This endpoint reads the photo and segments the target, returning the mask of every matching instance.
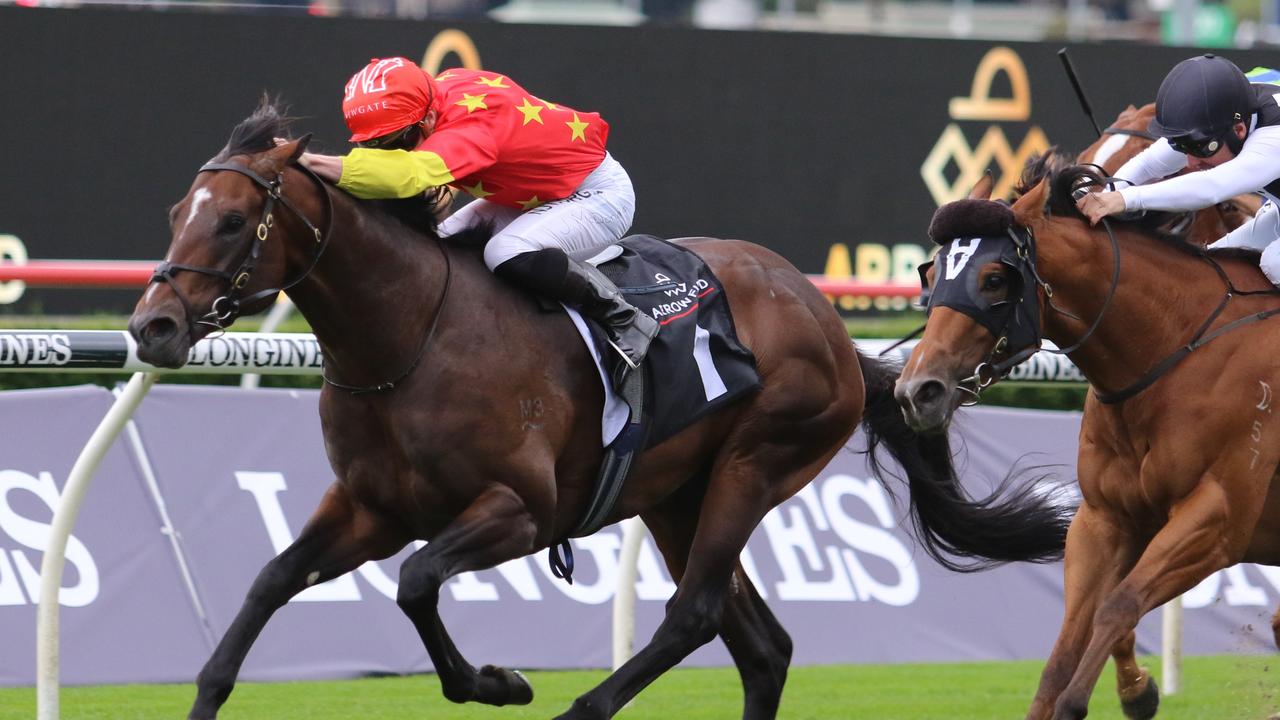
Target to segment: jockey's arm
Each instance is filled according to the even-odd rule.
[[[1130,159],[1116,171],[1115,177],[1128,181],[1134,185],[1141,185],[1153,180],[1170,176],[1185,168],[1187,164],[1186,156],[1173,149],[1165,138],[1160,138]]]
[[[1221,202],[1238,195],[1257,191],[1280,177],[1280,127],[1256,128],[1236,157],[1213,168],[1186,174],[1150,184],[1120,189],[1127,210],[1151,210],[1182,211],[1197,210]]]
[[[464,126],[437,130],[414,150],[353,149],[343,160],[338,187],[361,199],[381,199],[413,197],[433,188],[449,184],[460,178],[465,178],[493,164],[497,157],[497,147],[486,127]]]

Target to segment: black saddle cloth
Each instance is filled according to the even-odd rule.
[[[739,342],[722,285],[700,257],[683,247],[650,235],[633,235],[618,241],[622,253],[597,265],[622,291],[628,301],[660,323],[661,328],[645,359],[650,367],[649,425],[645,447],[651,447],[667,439],[705,415],[760,387],[753,354]],[[620,359],[604,340],[600,329],[588,320],[605,363],[620,363]],[[615,367],[605,368],[612,374]]]

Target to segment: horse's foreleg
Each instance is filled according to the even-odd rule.
[[[1074,675],[1090,636],[1093,617],[1101,597],[1118,583],[1137,556],[1130,539],[1105,515],[1086,503],[1080,509],[1072,522],[1067,536],[1064,566],[1065,606],[1062,627],[1042,674],[1037,692],[1026,716],[1027,720],[1047,720],[1052,714],[1055,703]]]
[[[295,595],[312,585],[332,579],[353,570],[367,560],[380,558],[392,554],[407,542],[407,538],[381,533],[356,533],[357,515],[345,493],[337,484],[329,490],[296,541],[263,568],[253,583],[241,608],[197,677],[197,696],[189,715],[190,720],[212,720],[231,693],[241,666],[250,648],[273,613]],[[366,527],[372,523],[358,523]]]
[[[725,605],[720,634],[738,669],[744,690],[743,720],[771,720],[776,717],[789,666],[793,646],[790,636],[776,619],[756,590],[739,562],[734,572]],[[683,576],[696,523],[701,498],[691,498],[687,504],[678,496],[656,510],[645,513],[644,518],[664,558],[673,579],[678,583]]]
[[[522,501],[508,486],[496,486],[481,495],[462,513],[423,548],[412,555],[401,567],[397,604],[413,623],[429,654],[446,698],[457,703],[472,701],[493,705],[526,704],[533,700],[532,688],[518,672],[487,665],[478,671],[457,650],[438,614],[439,589],[448,579],[461,572],[491,568],[505,561],[526,555],[534,550],[536,528]]]
[[[1094,615],[1092,637],[1070,682],[1055,704],[1053,720],[1077,720],[1085,716],[1089,699],[1109,652],[1120,639],[1133,630],[1143,615],[1193,587],[1210,574],[1234,562],[1226,538],[1233,519],[1246,523],[1248,518],[1232,518],[1226,492],[1218,481],[1208,477],[1172,509],[1168,523],[1156,534],[1131,571],[1100,603]]]
[[[1132,630],[1113,647],[1112,652],[1117,678],[1117,690],[1125,716],[1133,720],[1149,720],[1155,716],[1159,705],[1159,689],[1155,681],[1147,670],[1138,665],[1135,655],[1136,635]]]

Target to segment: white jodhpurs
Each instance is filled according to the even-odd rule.
[[[440,235],[445,237],[482,224],[492,224],[495,232],[484,248],[484,260],[490,270],[517,255],[546,248],[560,248],[568,252],[604,246],[621,238],[631,226],[635,209],[634,189],[626,170],[607,153],[601,163],[570,196],[525,211],[478,199],[466,205],[440,224]]]
[[[1261,251],[1260,268],[1273,284],[1280,285],[1280,242],[1275,241],[1280,238],[1280,210],[1274,202],[1268,200],[1253,218],[1221,238],[1209,245],[1209,249],[1228,248],[1245,248]]]

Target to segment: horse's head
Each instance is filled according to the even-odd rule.
[[[1038,350],[1042,339],[1042,295],[1045,288],[1036,271],[1036,244],[1025,217],[1020,217],[1016,207],[989,199],[991,184],[988,177],[965,199],[942,205],[934,215],[928,234],[940,247],[934,261],[921,267],[922,282],[927,291],[928,324],[898,380],[895,395],[910,426],[918,432],[944,432],[956,408],[1007,373],[1009,369]],[[1043,212],[1045,183],[1039,183],[1018,201]],[[1047,173],[1051,165],[1044,162],[1029,172]]]
[[[1154,142],[1157,137],[1148,132],[1148,127],[1155,114],[1155,103],[1150,103],[1140,108],[1129,105],[1103,132],[1102,136],[1078,155],[1078,162],[1095,164],[1105,169],[1106,173],[1114,173],[1126,162]]]
[[[157,266],[150,284],[137,305],[128,327],[138,344],[138,357],[160,367],[182,367],[192,344],[211,332],[229,327],[239,315],[264,311],[281,291],[302,279],[323,250],[330,209],[327,191],[315,192],[320,181],[295,163],[307,144],[308,136],[276,147],[272,138],[286,135],[288,121],[274,104],[266,101],[234,130],[226,147],[199,171],[186,196],[169,211],[171,243],[164,261]]]

